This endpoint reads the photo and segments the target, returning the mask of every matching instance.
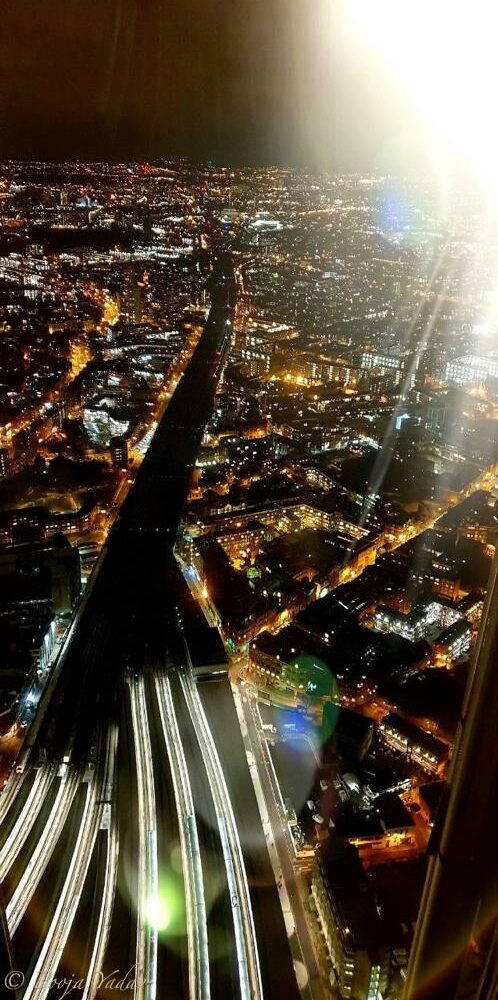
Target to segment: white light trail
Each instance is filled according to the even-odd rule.
[[[143,677],[135,679],[129,678],[128,682],[130,694],[137,775],[139,823],[139,872],[136,957],[135,1000],[155,1000],[157,988],[158,923],[155,912],[159,899],[156,815],[155,795],[151,747]]]
[[[6,915],[10,933],[13,936],[36,889],[56,845],[65,823],[78,786],[80,775],[71,768],[62,777],[57,795],[46,824],[19,882],[6,908]]]
[[[23,769],[21,772],[15,771],[11,772],[5,786],[1,792],[0,797],[0,823],[2,823],[14,800],[19,791],[21,785],[27,772]]]
[[[156,678],[156,692],[164,738],[168,754],[178,816],[185,887],[189,965],[189,975],[190,995],[193,1000],[210,1000],[210,976],[207,925],[202,867],[193,799],[187,765],[176,718],[169,679],[163,676]]]
[[[3,881],[23,846],[37,817],[54,776],[54,770],[50,767],[43,767],[36,772],[30,792],[0,852],[0,881]]]
[[[263,1000],[263,993],[257,943],[248,884],[240,841],[231,802],[217,750],[212,735],[194,680],[189,676],[181,673],[180,678],[183,692],[204,759],[217,816],[224,858],[233,916],[242,1000]]]
[[[110,823],[107,832],[107,856],[103,897],[95,939],[85,982],[82,1000],[93,1000],[101,981],[101,974],[110,930],[115,894],[117,880],[119,845],[119,839],[115,805],[111,801],[114,791],[114,778],[119,732],[117,725],[112,725],[109,732],[105,779],[100,813],[101,825],[104,819],[104,810],[110,808]]]
[[[80,897],[88,870],[98,831],[98,800],[99,786],[93,774],[87,785],[84,809],[75,847],[60,897],[49,929],[46,935],[31,977],[24,993],[24,1000],[30,1000],[33,996],[37,1000],[44,1000],[51,988],[79,903]]]

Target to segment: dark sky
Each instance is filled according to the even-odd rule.
[[[182,152],[199,159],[213,158],[221,162],[307,164],[359,170],[375,166],[404,129],[404,110],[389,80],[355,47],[335,12],[344,0],[64,0],[2,0],[0,44],[0,157],[147,159]]]

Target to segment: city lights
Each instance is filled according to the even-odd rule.
[[[490,1000],[494,921],[498,614],[498,364],[497,5],[483,0],[267,0],[263,3],[95,3],[73,0],[57,18],[49,5],[2,5],[0,100],[0,884],[0,991],[38,1000],[76,993],[87,1000],[117,992],[128,1000],[460,1000]]]

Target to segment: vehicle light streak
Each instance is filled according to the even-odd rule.
[[[182,672],[180,678],[183,692],[205,762],[217,815],[230,895],[234,925],[242,1000],[263,1000],[263,994],[258,949],[248,885],[240,841],[233,811],[221,764],[206,716],[193,678]]]
[[[33,972],[24,994],[24,1000],[30,1000],[34,997],[38,1000],[44,1000],[50,990],[78,907],[81,894],[95,844],[98,831],[98,799],[101,785],[93,774],[88,783],[84,809],[77,839],[62,891],[49,929],[45,938]]]
[[[46,794],[54,777],[54,772],[50,766],[39,769],[36,773],[31,790],[19,814],[15,823],[0,852],[0,881],[3,881],[22,848],[42,806]]]
[[[187,765],[176,718],[169,679],[163,676],[156,679],[156,692],[164,737],[170,765],[179,823],[180,838],[185,886],[189,966],[190,997],[194,1000],[210,1000],[210,980],[207,923],[202,868],[193,799]]]
[[[110,808],[110,822],[107,832],[107,857],[103,897],[95,939],[83,991],[82,1000],[93,1000],[98,988],[110,930],[116,888],[118,864],[119,844],[116,810],[110,799],[113,793],[114,777],[119,731],[117,725],[112,725],[109,734],[106,768],[106,777],[103,789],[103,796],[101,804],[101,827],[105,819],[105,811]]]
[[[155,1000],[157,986],[157,964],[158,928],[150,909],[158,901],[158,868],[155,794],[151,748],[143,677],[128,680],[132,715],[137,775],[139,822],[139,877],[135,989],[135,1000]]]
[[[80,776],[75,770],[71,769],[63,775],[56,798],[46,824],[33,853],[12,896],[7,905],[6,910],[7,921],[11,935],[13,936],[46,868],[64,826],[76,792]]]
[[[5,786],[0,795],[0,823],[2,822],[18,792],[22,781],[22,775],[15,772],[10,774],[6,782]]]

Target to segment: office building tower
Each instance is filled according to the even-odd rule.
[[[497,771],[496,737],[498,726],[498,556],[492,568],[487,597],[464,701],[446,788],[436,818],[429,849],[428,868],[406,980],[403,1000],[492,1000],[498,993],[496,938],[497,903]]]
[[[116,469],[128,469],[128,449],[127,440],[121,436],[115,436],[110,438],[110,450],[113,467]]]

